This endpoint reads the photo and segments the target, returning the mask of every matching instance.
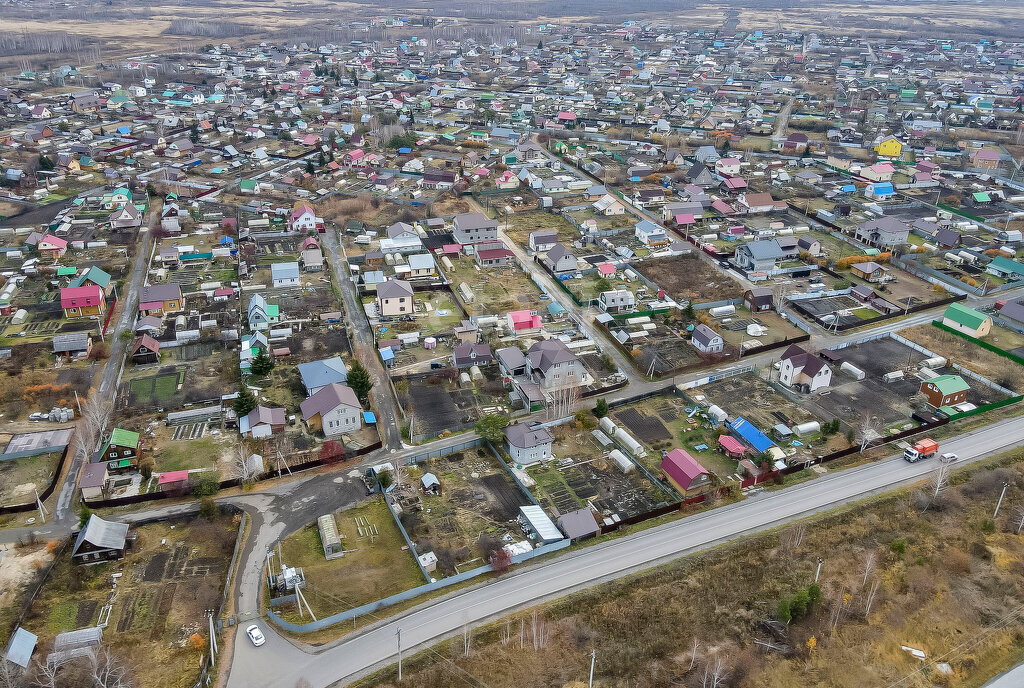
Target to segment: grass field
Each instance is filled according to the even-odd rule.
[[[31,503],[34,499],[34,490],[41,492],[52,479],[62,452],[53,452],[34,456],[0,461],[0,505]]]
[[[318,617],[343,611],[426,583],[414,559],[382,499],[376,498],[358,507],[336,513],[337,526],[347,552],[343,557],[329,561],[325,559],[316,523],[311,524],[284,539],[282,545],[283,555],[289,565],[303,567],[307,582],[306,596]],[[359,535],[356,518],[366,520],[377,528],[375,536]],[[301,617],[292,605],[282,608],[282,616],[291,621],[300,621]]]
[[[930,324],[925,324],[902,331],[903,336],[946,358],[986,377],[1008,388],[1019,392],[1024,390],[1024,367],[1012,361],[953,334],[944,331]]]

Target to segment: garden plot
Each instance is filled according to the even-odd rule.
[[[721,325],[715,328],[722,336],[727,345],[738,349],[742,346],[751,347],[772,344],[789,339],[801,336],[804,332],[774,311],[764,311],[756,313],[752,313],[744,307],[737,307],[734,314],[717,322]],[[746,328],[750,325],[756,325],[762,329],[760,334],[756,336],[749,334]]]
[[[506,234],[521,247],[525,249],[529,247],[529,235],[536,231],[556,231],[559,242],[567,246],[580,238],[580,231],[561,215],[545,211],[535,211],[537,212],[516,213],[505,218],[503,228]]]
[[[190,638],[195,632],[208,639],[207,609],[217,609],[237,534],[237,523],[232,517],[220,517],[211,522],[198,520],[138,526],[136,546],[123,560],[87,566],[74,566],[68,553],[59,560],[34,602],[23,626],[40,637],[38,655],[50,651],[54,637],[61,632],[94,626],[104,618],[107,622],[103,635],[104,644],[129,667],[136,684],[158,688],[188,686],[197,678],[201,656],[191,644]],[[115,589],[111,586],[112,574],[120,574]],[[138,656],[146,656],[146,662],[133,661]]]
[[[345,552],[342,557],[330,560],[325,558],[316,522],[284,538],[281,543],[283,558],[287,565],[302,568],[306,579],[306,587],[303,592],[318,618],[360,606],[427,583],[382,497],[375,497],[359,506],[334,513],[338,531]],[[298,622],[303,621],[294,605],[289,604],[277,610],[287,621]]]
[[[806,299],[795,302],[798,306],[798,310],[804,311],[814,320],[824,326],[837,325],[841,327],[852,326],[863,320],[881,315],[879,312],[865,306],[855,299],[847,295],[834,296]]]
[[[470,426],[484,414],[508,412],[508,400],[496,367],[492,365],[483,367],[485,378],[460,387],[458,380],[460,371],[448,368],[430,373],[403,376],[395,379],[395,387],[401,402],[407,413],[414,417],[413,436],[436,437],[445,431],[456,431]]]
[[[948,359],[952,363],[958,364],[972,371],[980,374],[1002,386],[1019,392],[1024,391],[1024,367],[1009,359],[958,336],[940,329],[930,324],[925,324],[902,331],[901,335]],[[1004,350],[1020,355],[1024,354],[1024,336],[995,324],[983,341]]]
[[[187,366],[165,366],[155,375],[133,379],[126,383],[130,396],[129,405],[134,406],[146,406],[162,404],[171,401],[183,387],[189,370]]]
[[[588,431],[571,423],[554,428],[553,460],[529,467],[526,471],[535,484],[532,489],[544,508],[555,517],[588,506],[594,509],[601,520],[605,518],[627,518],[648,512],[674,499],[674,494],[654,484],[643,471],[635,467],[625,473],[613,459],[608,458],[608,451],[616,446],[602,448]]]
[[[502,544],[523,538],[521,530],[514,521],[521,506],[531,504],[530,500],[515,483],[497,458],[483,447],[429,459],[403,472],[404,478],[395,498],[401,509],[401,521],[419,553],[433,551],[438,559],[438,569],[442,575],[450,575],[466,568],[487,565],[490,553]],[[433,474],[440,482],[439,494],[424,493],[421,478],[428,473]]]
[[[634,366],[641,374],[660,377],[719,363],[736,358],[738,349],[728,344],[722,353],[703,354],[691,344],[689,332],[684,328],[665,324],[660,315],[645,326],[641,324],[631,325],[624,319],[609,323],[612,334],[629,334],[623,345],[629,352]]]
[[[501,268],[477,268],[472,258],[463,257],[453,261],[455,270],[444,270],[453,290],[459,293],[459,298],[469,315],[503,315],[510,311],[519,310],[542,310],[549,301],[542,297],[542,292],[526,272],[522,270],[514,259],[509,265]],[[459,292],[461,283],[466,284],[473,294],[472,300],[468,300]]]
[[[744,289],[727,273],[722,271],[710,262],[694,254],[651,260],[646,260],[640,265],[636,269],[674,299],[680,302],[690,301],[697,303],[713,302],[741,297]]]

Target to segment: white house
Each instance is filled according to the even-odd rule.
[[[669,244],[669,238],[664,228],[648,220],[642,220],[635,225],[635,235],[638,240],[642,242],[645,246],[652,247],[664,246]]]
[[[551,432],[546,428],[532,429],[524,423],[516,423],[505,428],[504,433],[506,442],[511,460],[516,464],[527,465],[535,463],[551,458],[553,439]]]
[[[379,315],[385,317],[391,316],[410,315],[414,313],[413,289],[410,283],[404,280],[390,279],[378,285],[376,298]]]
[[[599,295],[599,304],[603,311],[608,312],[630,312],[634,310],[635,306],[635,297],[633,293],[626,289],[617,289],[603,292]]]
[[[275,288],[282,288],[299,286],[299,278],[300,272],[298,262],[283,262],[281,263],[275,263],[271,265],[272,286]]]
[[[779,370],[781,383],[785,385],[804,392],[813,392],[819,389],[826,388],[830,385],[832,372],[823,359],[808,352],[797,345],[791,345],[783,354],[780,360],[781,364]]]
[[[724,349],[724,341],[723,337],[706,325],[701,322],[694,330],[691,337],[691,342],[693,346],[703,353],[721,353]]]
[[[337,436],[357,430],[362,426],[362,408],[354,391],[346,385],[334,382],[323,387],[299,405],[304,420],[312,431],[322,430],[326,437]]]

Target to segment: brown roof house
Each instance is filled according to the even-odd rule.
[[[104,520],[93,514],[77,536],[72,551],[72,561],[77,564],[91,564],[123,558],[125,554],[128,529],[128,524]]]
[[[362,415],[362,407],[354,391],[348,386],[335,382],[322,387],[314,394],[300,404],[301,415],[311,431],[322,431],[327,438],[355,431],[361,427]]]
[[[129,349],[132,360],[135,365],[155,363],[159,362],[159,352],[160,346],[159,342],[148,334],[144,334],[134,339]]]
[[[286,424],[286,412],[284,408],[277,407],[273,408],[259,405],[247,415],[239,419],[239,432],[244,436],[248,435],[254,438],[264,438],[283,431]]]

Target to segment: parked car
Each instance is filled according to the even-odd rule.
[[[944,453],[941,457],[941,461],[947,463],[951,463],[956,462],[959,458],[957,454],[953,453]]]
[[[253,624],[246,629],[246,633],[255,647],[260,647],[267,641],[257,625]]]

